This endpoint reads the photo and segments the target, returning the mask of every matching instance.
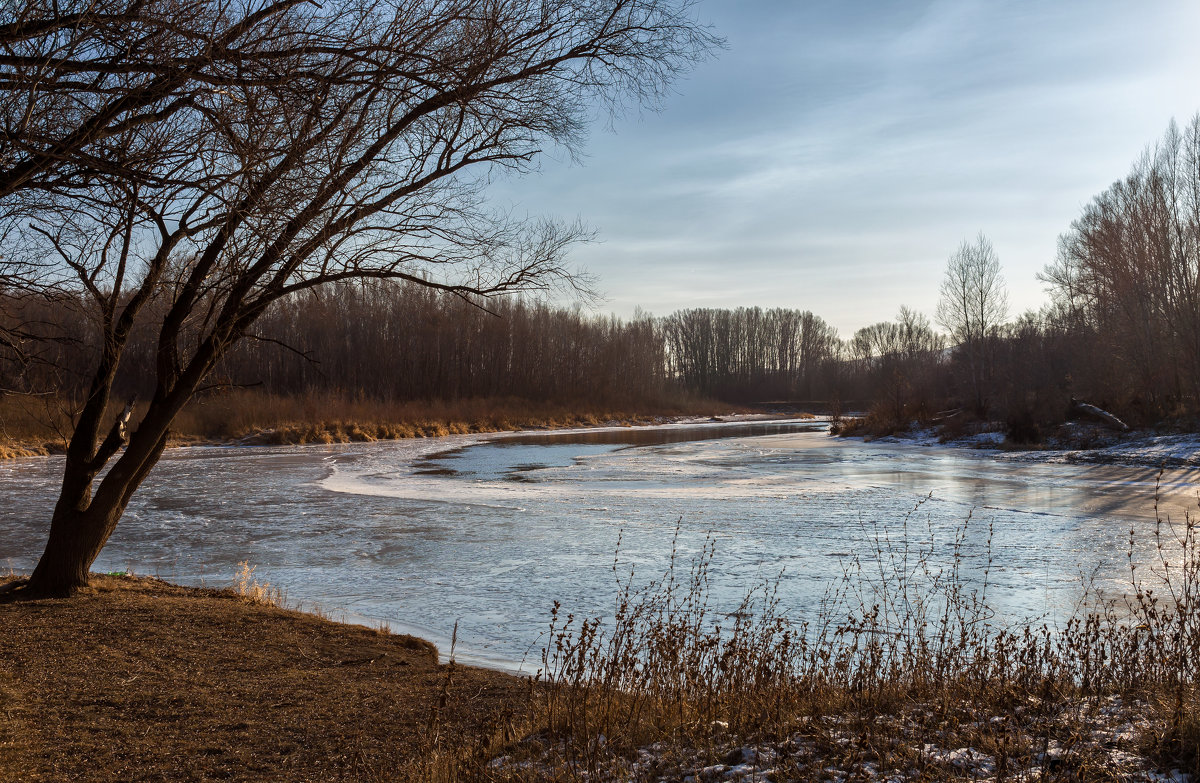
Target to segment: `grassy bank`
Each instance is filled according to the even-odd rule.
[[[235,592],[182,588],[152,579],[96,576],[93,588],[70,600],[21,600],[19,594],[0,597],[0,781],[360,780],[437,779],[435,769],[455,770],[463,735],[471,748],[512,722],[514,712],[527,702],[528,684],[494,671],[438,665],[436,650],[427,642],[284,610]]]
[[[151,580],[99,577],[95,588],[67,601],[23,601],[18,590],[0,599],[0,768],[16,780],[173,780],[177,779],[427,781],[636,781],[943,780],[1182,781],[1200,773],[1200,531],[1192,519],[1159,523],[1152,564],[1130,563],[1127,585],[1088,589],[1066,623],[1004,622],[989,604],[986,575],[961,576],[965,527],[954,546],[953,566],[934,568],[933,541],[909,535],[907,525],[876,537],[875,552],[853,559],[832,583],[818,617],[803,623],[789,618],[767,582],[733,611],[712,606],[708,589],[713,549],[645,584],[624,578],[613,618],[584,618],[553,610],[534,680],[438,662],[428,643],[278,609],[247,572],[230,592],[186,589]]]
[[[239,390],[194,399],[177,418],[172,429],[175,445],[232,442],[257,445],[354,442],[528,429],[658,423],[678,416],[705,416],[741,410],[736,406],[709,400],[687,399],[608,405],[585,402],[564,403],[536,402],[510,398],[396,403],[330,394],[283,396],[250,390]],[[28,397],[0,395],[0,458],[62,453],[71,427],[71,405],[55,397]],[[133,419],[136,423],[145,405],[135,405]]]
[[[952,566],[934,567],[934,551],[945,544],[911,535],[907,524],[876,534],[874,550],[853,558],[830,584],[818,616],[806,623],[790,619],[768,581],[734,611],[717,611],[708,600],[712,551],[639,589],[627,582],[612,620],[555,617],[543,656],[541,717],[549,728],[513,747],[507,765],[540,768],[547,779],[564,767],[588,770],[594,780],[699,780],[1181,780],[1200,780],[1200,532],[1195,519],[1160,520],[1151,542],[1154,562],[1135,563],[1136,543],[1130,533],[1128,581],[1105,588],[1086,583],[1073,616],[1061,623],[1003,620],[986,592],[992,557],[968,580],[963,550],[969,519],[952,545]]]

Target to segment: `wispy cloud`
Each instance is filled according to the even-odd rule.
[[[540,177],[504,185],[498,194],[534,211],[582,216],[600,230],[603,242],[580,250],[579,259],[601,277],[613,309],[628,314],[637,304],[662,314],[679,307],[754,304],[812,309],[846,332],[894,314],[901,303],[932,311],[945,258],[963,237],[985,230],[1001,254],[1016,307],[1035,307],[1044,298],[1034,274],[1053,257],[1056,239],[1092,195],[1122,175],[1142,147],[1155,139],[1171,116],[1185,118],[1200,108],[1194,75],[1200,72],[1200,55],[1190,37],[1200,22],[1200,5],[1189,2],[992,2],[961,0],[915,3],[861,2],[811,3],[711,0],[699,7],[729,39],[730,50],[686,79],[664,113],[617,124],[617,134],[596,134],[583,167],[549,163]]]

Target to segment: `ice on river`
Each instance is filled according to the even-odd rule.
[[[1152,529],[1157,469],[1123,465],[1033,464],[998,460],[971,451],[835,439],[810,424],[793,422],[480,436],[330,446],[178,449],[168,452],[130,508],[95,568],[153,574],[184,583],[227,585],[241,560],[257,566],[256,576],[286,590],[289,599],[319,604],[333,615],[419,633],[444,647],[457,621],[460,659],[511,668],[537,659],[553,600],[581,615],[611,611],[617,579],[633,567],[646,580],[662,574],[675,540],[683,558],[698,553],[710,535],[717,546],[711,570],[715,601],[734,606],[748,588],[775,578],[788,612],[801,618],[815,611],[825,588],[852,556],[870,559],[882,530],[895,541],[905,520],[913,543],[934,541],[933,558],[944,566],[957,530],[972,516],[963,545],[965,574],[978,581],[990,553],[989,596],[1009,617],[1062,616],[1078,598],[1081,578],[1121,579],[1130,528]],[[53,458],[0,462],[0,564],[29,571],[41,550],[62,460]],[[1196,505],[1196,469],[1164,473],[1160,508],[1178,517]],[[612,569],[618,535],[622,541],[616,575]]]

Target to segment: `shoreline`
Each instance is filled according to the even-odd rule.
[[[436,647],[424,640],[282,608],[251,592],[184,587],[152,578],[93,574],[91,586],[72,599],[22,599],[18,592],[0,596],[0,769],[2,779],[22,781],[232,779],[241,780],[382,779],[385,772],[423,778],[445,738],[486,736],[530,707],[526,680],[493,670],[438,662]]]
[[[169,449],[196,447],[242,447],[338,444],[437,438],[453,435],[531,432],[612,427],[645,427],[714,421],[746,421],[810,417],[811,414],[756,413],[737,406],[713,407],[702,413],[592,413],[548,414],[515,421],[483,419],[466,420],[414,421],[381,424],[336,420],[290,423],[255,429],[245,434],[231,437],[206,437],[184,433],[172,437],[168,444]],[[35,439],[0,438],[0,460],[60,456],[65,454],[66,442]]]
[[[873,781],[969,779],[1128,780],[1184,783],[1195,778],[1152,760],[1151,740],[1159,729],[1152,694],[1104,692],[1073,695],[1010,682],[995,682],[984,702],[950,704],[896,680],[897,693],[874,700],[835,690],[801,698],[791,719],[738,729],[721,718],[681,737],[646,735],[621,749],[609,749],[597,728],[567,728],[555,711],[576,709],[577,692],[488,669],[438,662],[434,646],[421,639],[278,607],[252,583],[222,590],[184,587],[152,578],[95,574],[92,586],[71,599],[23,599],[15,592],[0,597],[0,766],[15,781],[154,781],[184,779],[265,780],[558,781],[589,768],[601,779],[739,782],[823,778]]]
[[[1132,688],[1073,689],[1068,681],[1044,686],[1007,675],[960,693],[954,681],[933,692],[894,674],[866,693],[853,688],[822,693],[802,681],[790,686],[786,723],[740,727],[725,712],[701,712],[676,734],[630,734],[603,752],[605,737],[618,737],[615,726],[599,731],[591,723],[577,736],[546,718],[546,691],[520,676],[438,660],[434,646],[418,638],[276,606],[268,587],[252,583],[239,590],[183,587],[155,579],[95,575],[96,585],[68,602],[0,600],[0,768],[22,780],[199,779],[270,780],[558,781],[586,768],[615,779],[736,783],[826,777],[875,781],[983,778],[1161,781],[1196,780],[1169,772],[1177,745],[1163,744],[1162,692]],[[734,705],[715,704],[735,715],[759,693],[734,691]],[[566,689],[549,709],[573,710],[579,696]],[[1005,453],[987,448],[981,458]]]
[[[879,436],[852,434],[831,436],[859,440],[865,443],[891,443],[979,452],[996,460],[1049,464],[1086,464],[1175,469],[1200,469],[1200,433],[1162,433],[1144,429],[1123,433],[1086,433],[1097,442],[1087,446],[1052,441],[1028,446],[1006,443],[1004,432],[995,430],[943,440],[933,428],[918,428],[906,432]]]

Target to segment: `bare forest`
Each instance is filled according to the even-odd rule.
[[[1200,392],[1200,126],[1172,127],[1126,178],[1096,198],[1062,238],[1059,256],[1045,271],[1052,304],[1010,321],[999,254],[984,234],[963,243],[948,261],[935,321],[909,309],[844,339],[807,309],[690,310],[623,321],[545,303],[591,299],[592,282],[571,266],[570,248],[591,235],[585,225],[514,216],[486,196],[492,177],[530,174],[546,149],[577,155],[597,110],[657,109],[677,78],[723,45],[683,0],[611,0],[605,3],[331,3],[206,0],[119,3],[109,14],[82,0],[60,4],[23,3],[0,14],[0,393],[8,432],[12,397],[27,421],[31,400],[45,410],[44,425],[65,444],[64,480],[46,553],[32,582],[40,592],[68,592],[87,580],[87,569],[192,405],[231,390],[253,388],[276,399],[319,393],[386,404],[491,399],[658,410],[688,399],[867,412],[871,431],[906,429],[913,421],[1005,422],[1013,441],[1037,441],[1082,398],[1135,424],[1189,423]]]
[[[603,234],[578,220],[526,214],[495,185],[583,158],[591,129],[662,110],[717,55],[769,27],[786,68],[755,47],[753,69],[730,67],[708,87],[771,107],[768,122],[722,98],[681,116],[665,144],[622,144],[629,166],[666,189],[609,171],[624,208],[632,191],[672,206],[682,223],[646,222],[663,241],[684,237],[730,272],[761,243],[755,197],[791,180],[789,159],[824,199],[869,214],[858,194],[899,202],[862,174],[874,166],[916,192],[910,211],[976,191],[898,174],[927,149],[944,175],[997,168],[998,149],[972,167],[921,126],[969,104],[970,124],[931,129],[965,139],[993,111],[995,80],[1007,101],[1022,97],[1007,37],[978,9],[897,14],[803,3],[827,49],[790,29],[790,5],[663,0],[10,0],[0,3],[0,528],[0,768],[24,780],[675,780],[1200,779],[1200,529],[1192,504],[1173,520],[1167,502],[1194,500],[1194,444],[1182,469],[1061,464],[1079,455],[964,460],[912,442],[1039,449],[1135,440],[1101,430],[1200,432],[1200,115],[1167,131],[1045,248],[1042,308],[1012,312],[1003,247],[986,233],[949,237],[924,259],[927,312],[897,301],[840,334],[807,289],[763,306],[700,307],[686,284],[656,313],[606,314],[603,276],[582,271],[572,249]],[[1081,85],[1086,41],[1110,41],[1083,28],[1069,50],[1069,81],[1028,60],[1041,106],[1055,84]],[[642,247],[639,297],[669,276],[673,251],[647,241],[608,257],[615,268]],[[687,198],[718,205],[733,193],[738,241],[710,241]],[[451,436],[462,438],[324,449],[235,447]],[[897,446],[832,440],[827,435],[913,435]],[[860,143],[841,118],[870,104],[871,118]],[[475,433],[587,426],[604,430],[477,437]],[[710,114],[745,142],[705,140]],[[1153,482],[1153,516],[1125,514]],[[739,15],[727,42],[704,17]],[[445,632],[443,651],[398,629]],[[669,159],[661,177],[631,150]],[[766,449],[750,438],[771,431],[786,437]],[[231,589],[210,587],[237,562]],[[836,123],[828,148],[811,129]],[[853,181],[854,198],[825,188]]]
[[[331,284],[282,296],[259,318],[252,333],[222,356],[198,396],[205,400],[245,388],[273,396],[326,395],[387,403],[515,398],[524,401],[654,412],[690,399],[807,409],[832,413],[866,412],[875,430],[897,430],[956,411],[966,418],[1004,422],[1013,441],[1035,441],[1072,415],[1071,399],[1086,400],[1134,425],[1194,428],[1200,399],[1200,118],[1181,129],[1172,124],[1161,140],[1135,163],[1129,174],[1094,199],[1061,237],[1057,257],[1041,274],[1051,298],[1042,309],[1009,316],[998,252],[983,234],[964,242],[948,259],[936,319],[902,306],[895,317],[865,327],[845,338],[812,311],[780,308],[686,309],[658,318],[645,313],[629,319],[598,315],[594,309],[551,304],[533,295],[493,297],[482,303],[417,282],[362,280]],[[0,391],[11,399],[42,395],[83,398],[101,348],[85,296],[32,297],[4,290]],[[111,393],[120,399],[152,395],[157,329],[150,320],[132,333]]]
[[[617,407],[652,412],[687,399],[783,406],[837,413],[866,411],[876,428],[897,429],[958,409],[971,417],[1005,422],[1014,441],[1034,440],[1071,415],[1071,398],[1090,401],[1136,425],[1194,426],[1200,387],[1200,122],[1193,120],[1183,131],[1172,125],[1159,143],[1136,163],[1129,175],[1095,198],[1060,240],[1058,256],[1042,273],[1051,301],[1040,310],[1008,318],[997,252],[984,235],[964,243],[949,259],[936,321],[904,306],[895,317],[860,329],[846,339],[814,312],[779,308],[697,309],[623,319],[523,296],[490,298],[483,306],[457,294],[406,281],[347,281],[280,297],[259,319],[253,332],[221,358],[199,395],[203,400],[244,388],[275,396],[330,395],[388,403],[515,398],[535,403]],[[84,296],[29,297],[3,293],[2,391],[11,398],[48,394],[82,399],[100,347]],[[131,335],[112,393],[121,399],[152,395],[157,332],[152,323]]]

